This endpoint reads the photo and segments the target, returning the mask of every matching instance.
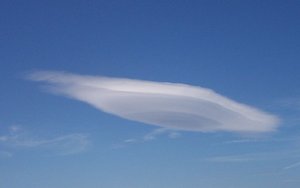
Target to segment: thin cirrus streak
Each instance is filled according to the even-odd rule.
[[[127,119],[152,125],[154,125],[169,129],[206,132],[221,131],[237,132],[241,133],[264,132],[274,131],[277,127],[280,119],[275,116],[244,104],[236,102],[217,93],[212,90],[206,88],[184,84],[148,81],[120,78],[114,78],[98,76],[86,76],[62,72],[40,71],[30,73],[29,78],[34,81],[45,82],[50,86],[52,92],[85,102],[105,112]]]
[[[292,169],[293,168],[300,167],[300,162],[296,162],[298,163],[294,163],[288,166],[284,167],[285,170]]]
[[[17,130],[18,131],[13,131],[8,134],[0,136],[0,146],[4,146],[13,150],[20,149],[34,149],[51,151],[59,155],[68,155],[73,154],[80,153],[86,150],[90,143],[87,135],[79,133],[59,136],[52,138],[40,138],[42,137],[37,138],[37,136],[25,131]],[[2,156],[8,157],[12,156],[12,153],[7,151],[0,151],[0,157]]]

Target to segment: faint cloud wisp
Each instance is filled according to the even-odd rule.
[[[298,163],[294,163],[283,168],[286,170],[298,167],[300,167],[300,162],[296,162]]]
[[[78,133],[74,134],[70,134],[48,138],[42,138],[26,131],[22,130],[13,130],[11,129],[10,133],[6,135],[0,136],[0,144],[14,150],[25,149],[30,149],[45,150],[49,151],[58,155],[67,155],[79,153],[85,151],[88,147],[90,143],[87,135]]]

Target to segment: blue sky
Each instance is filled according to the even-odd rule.
[[[207,1],[11,1],[1,0],[0,5],[0,90],[0,187],[23,188],[63,188],[68,187],[81,188],[116,187],[131,188],[149,187],[164,188],[202,187],[211,188],[253,187],[295,188],[300,186],[300,131],[299,127],[300,99],[300,32],[299,13],[300,3],[296,1]],[[176,113],[165,113],[176,108]],[[136,114],[140,109],[145,115]]]

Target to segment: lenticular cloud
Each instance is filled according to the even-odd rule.
[[[277,117],[244,104],[239,103],[220,95],[209,89],[197,86],[193,86],[185,84],[157,82],[119,78],[115,78],[96,76],[85,76],[60,72],[46,72],[36,72],[30,75],[30,79],[48,83],[55,93],[70,97],[87,103],[105,112],[127,119],[148,124],[170,129],[207,132],[216,131],[245,132],[265,132],[272,131],[277,127],[278,121]]]

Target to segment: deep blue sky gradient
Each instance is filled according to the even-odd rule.
[[[116,187],[131,188],[149,187],[164,188],[170,187],[177,188],[189,187],[224,188],[241,187],[245,188],[264,187],[278,187],[295,188],[300,186],[300,166],[283,171],[284,167],[300,161],[300,157],[289,153],[300,149],[299,129],[300,89],[300,2],[295,0],[285,1],[273,0],[255,1],[219,0],[186,1],[172,0],[158,1],[98,1],[94,0],[84,1],[31,1],[1,0],[0,5],[0,115],[0,136],[7,134],[9,126],[17,125],[37,135],[54,136],[78,132],[88,134],[92,144],[87,151],[78,154],[63,156],[52,155],[43,150],[25,149],[19,150],[0,145],[0,151],[12,150],[12,157],[0,159],[0,187],[19,188],[54,188],[72,187],[77,188]],[[170,139],[163,135],[151,142],[139,143],[120,148],[113,147],[125,139],[141,137],[156,128],[103,113],[85,104],[43,92],[37,84],[25,79],[24,75],[35,70],[56,70],[91,75],[99,75],[157,81],[179,82],[210,88],[225,96],[275,114],[283,120],[278,132],[258,137],[267,137],[262,141],[228,144],[231,140],[246,139],[242,136],[229,133],[183,133],[179,139]],[[215,156],[239,155],[250,154],[256,155],[255,159],[244,162],[208,162],[207,158]],[[276,154],[267,154],[270,160],[261,159],[261,152],[272,152]],[[276,156],[281,153],[287,153],[284,157]]]

